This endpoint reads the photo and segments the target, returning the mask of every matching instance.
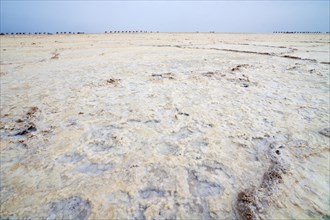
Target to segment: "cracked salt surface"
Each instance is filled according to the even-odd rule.
[[[53,36],[1,36],[1,65],[0,172],[1,176],[0,197],[0,218],[7,219],[238,219],[329,219],[329,154],[329,35],[217,34],[185,34],[156,33],[150,34],[77,35]]]

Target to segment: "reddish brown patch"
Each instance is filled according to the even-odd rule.
[[[39,109],[38,107],[34,106],[32,107],[31,107],[27,113],[27,115],[31,116],[36,113]]]

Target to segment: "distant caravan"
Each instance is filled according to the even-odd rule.
[[[275,31],[272,33],[279,34],[322,34],[322,32],[316,31],[313,32],[309,31]]]

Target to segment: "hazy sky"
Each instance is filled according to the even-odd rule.
[[[17,1],[1,0],[1,32],[43,32],[70,31],[99,32],[119,30],[140,30],[170,32],[185,32],[206,31],[229,32],[253,32],[292,31],[329,31],[330,27],[329,20],[329,0],[323,1],[318,0],[310,1],[231,1],[116,1],[31,1],[27,0]]]

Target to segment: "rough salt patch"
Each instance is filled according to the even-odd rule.
[[[116,192],[111,193],[108,197],[108,201],[112,204],[128,204],[130,203],[132,199],[128,192],[122,191],[121,190]]]
[[[0,122],[6,126],[1,126],[0,131],[0,138],[13,138],[14,136],[19,139],[25,136],[27,136],[31,133],[36,132],[37,130],[35,123],[34,123],[38,115],[37,113],[40,113],[40,110],[36,107],[31,107],[27,112],[27,113],[23,115],[19,118],[9,118],[1,117]]]
[[[58,158],[57,161],[61,163],[76,163],[84,159],[84,156],[81,155],[76,152],[71,153],[67,154],[66,154]]]
[[[224,192],[224,188],[221,184],[213,182],[207,180],[203,180],[198,177],[194,171],[190,171],[188,176],[189,188],[192,195],[198,197],[205,197],[219,195],[223,193]]]
[[[48,214],[46,219],[49,220],[61,219],[70,220],[85,220],[88,218],[91,213],[91,204],[89,201],[82,198],[78,196],[74,196],[72,197],[66,198],[59,201],[50,203],[49,205],[49,209]]]
[[[202,159],[204,155],[208,152],[209,148],[209,146],[208,142],[201,140],[198,140],[190,142],[189,143],[185,145],[184,152],[184,154],[183,155],[188,158],[190,158],[194,160],[198,160]]]
[[[139,206],[134,213],[132,217],[132,219],[137,220],[139,219],[144,220],[146,219],[146,217],[144,213],[146,210],[148,206],[139,204]]]
[[[146,177],[150,179],[149,176],[150,176],[156,180],[162,182],[163,182],[169,178],[170,177],[166,170],[167,170],[166,168],[161,166],[157,164],[149,164],[147,168],[148,177]]]
[[[166,196],[166,192],[165,191],[154,188],[148,188],[144,189],[140,191],[139,192],[140,197],[142,197],[144,199],[148,199],[158,197],[164,197]]]
[[[204,197],[217,195],[222,193],[223,191],[223,187],[219,184],[206,181],[198,181],[194,186],[192,190],[193,194]]]
[[[108,126],[104,127],[99,127],[93,128],[88,132],[87,132],[85,136],[81,141],[85,146],[85,150],[92,151],[92,153],[108,153],[106,152],[115,153],[122,153],[118,147],[120,140],[119,140],[117,135],[116,135],[121,128],[114,126]]]
[[[29,156],[29,152],[28,145],[23,142],[14,142],[9,144],[5,151],[2,151],[0,155],[0,163],[13,163],[22,162],[24,158],[28,157]]]
[[[173,207],[173,202],[175,201],[175,197],[170,191],[166,191],[155,187],[146,187],[138,192],[139,198],[139,202],[134,208],[132,219],[176,219],[176,211],[177,211],[175,207]]]
[[[13,215],[11,216],[7,216],[3,217],[5,216],[0,216],[0,220],[19,220],[19,218],[17,216]]]
[[[236,178],[233,174],[233,173],[230,168],[219,162],[211,160],[204,160],[201,167],[205,167],[207,172],[213,172],[217,175],[221,175],[223,173],[225,177],[229,179],[230,184],[235,184],[236,180]]]
[[[299,140],[294,140],[289,142],[288,145],[288,146],[297,148],[301,148],[308,147],[308,142],[304,140],[298,139]]]
[[[14,192],[13,188],[15,188],[11,185],[4,185],[6,184],[2,182],[2,184],[0,186],[0,206],[6,202],[8,200],[13,197]],[[1,175],[3,175],[2,172]],[[0,217],[1,219],[1,215]]]
[[[179,131],[175,132],[172,133],[172,137],[176,140],[180,140],[185,139],[191,136],[194,132],[190,129],[187,127],[181,127]]]
[[[84,173],[93,176],[99,175],[113,168],[113,165],[111,164],[102,164],[92,163],[88,162],[80,166],[76,169],[77,172]]]
[[[330,137],[330,126],[329,128],[325,128],[319,131],[319,133],[327,137]]]
[[[173,144],[167,143],[162,143],[164,144],[160,144],[157,148],[158,153],[165,155],[178,155],[179,153],[180,148],[177,146]]]
[[[209,143],[207,141],[203,140],[197,140],[199,141],[195,141],[191,143],[191,147],[196,150],[199,151],[199,152],[204,154],[207,153],[207,152],[209,148]]]

